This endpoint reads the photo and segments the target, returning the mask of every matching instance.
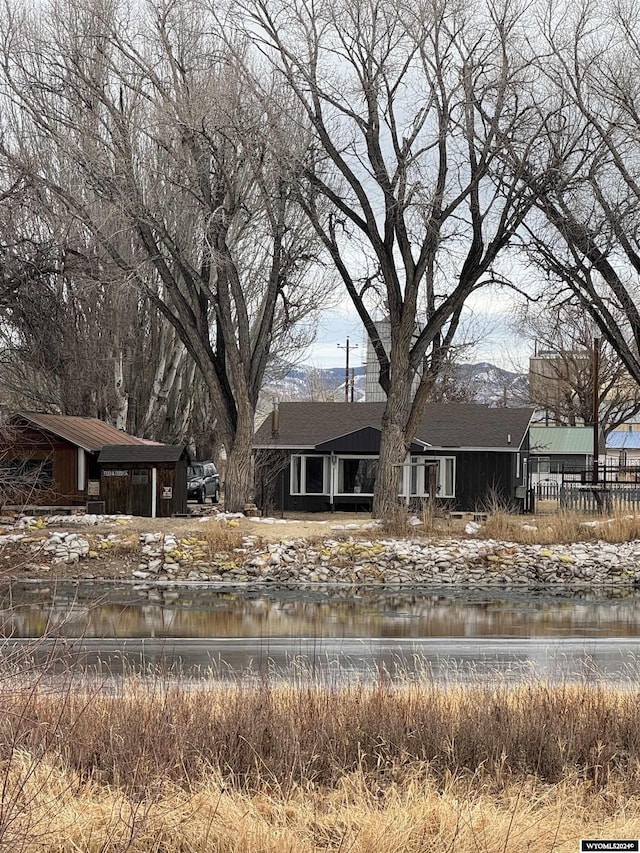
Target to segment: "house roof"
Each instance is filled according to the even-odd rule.
[[[606,449],[640,449],[640,431],[636,430],[632,431],[628,430],[616,430],[609,433],[606,440]]]
[[[524,440],[533,412],[532,408],[491,408],[478,404],[431,403],[426,406],[424,417],[416,433],[415,439],[433,448],[444,449],[497,449],[517,451]],[[272,437],[271,414],[266,418],[255,434],[254,447],[261,448],[309,449],[369,427],[380,431],[385,403],[337,403],[293,402],[279,404],[279,425],[277,437]]]
[[[107,445],[123,444],[138,445],[142,444],[141,440],[115,428],[96,418],[56,415],[34,412],[19,412],[10,419],[10,423],[17,425],[21,422],[25,422],[29,425],[41,428],[87,451],[92,452],[100,450]]]
[[[117,464],[122,465],[130,463],[149,463],[176,462],[186,453],[183,445],[167,445],[159,444],[151,445],[145,444],[143,445],[110,445],[103,448],[98,458],[99,464]]]
[[[530,429],[530,453],[538,455],[568,454],[585,455],[593,454],[593,428],[582,426],[540,426],[532,425]]]

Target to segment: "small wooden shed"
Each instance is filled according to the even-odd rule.
[[[34,471],[33,484],[23,502],[32,507],[82,507],[99,498],[99,472],[98,457],[103,447],[110,445],[145,446],[143,441],[95,418],[57,415],[37,412],[18,412],[9,418],[0,442],[0,453],[6,466],[15,471]]]
[[[184,514],[187,510],[187,469],[189,457],[184,445],[141,444],[137,445],[114,445],[103,447],[98,460],[100,468],[100,498],[104,503],[104,511],[108,514],[122,513],[147,517],[169,517],[176,514]]]

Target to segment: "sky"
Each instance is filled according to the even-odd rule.
[[[467,314],[482,331],[478,344],[464,356],[464,361],[476,363],[486,361],[504,369],[514,371],[526,371],[532,345],[513,329],[514,306],[512,298],[495,294],[479,294],[469,302]],[[348,304],[324,313],[318,329],[317,338],[303,359],[304,363],[317,368],[326,369],[345,366],[345,347],[347,336],[350,340],[350,367],[356,367],[364,363],[366,348],[364,328],[355,310]],[[358,347],[351,349],[355,343]]]

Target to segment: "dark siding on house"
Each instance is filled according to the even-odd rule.
[[[515,499],[515,487],[522,482],[522,458],[520,462],[520,479],[516,478],[517,470],[517,455],[511,452],[469,451],[434,451],[434,455],[456,456],[456,499],[444,499],[440,502],[459,511],[483,510],[492,495],[511,504]],[[328,495],[293,495],[289,494],[290,474],[290,467],[288,466],[280,475],[275,497],[276,508],[291,511],[319,512],[332,510]],[[371,511],[372,497],[363,496],[358,499],[351,496],[345,497],[335,496],[334,501],[335,510],[354,511]]]
[[[514,486],[515,454],[483,451],[455,453],[456,459],[456,509],[463,511],[472,511],[483,508],[492,493],[508,501],[514,498]]]

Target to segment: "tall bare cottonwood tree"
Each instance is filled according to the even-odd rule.
[[[591,318],[596,328],[618,355],[628,375],[640,384],[640,184],[637,177],[640,158],[640,39],[640,11],[634,2],[563,4],[550,0],[544,5],[544,16],[535,19],[541,84],[534,95],[540,116],[545,116],[544,131],[538,137],[538,144],[524,155],[509,145],[503,150],[526,181],[536,204],[528,218],[523,236],[524,252],[542,273],[542,287],[555,290],[557,300],[569,300]]]
[[[518,228],[531,202],[522,195],[519,177],[506,170],[496,153],[507,138],[529,118],[522,86],[529,71],[520,50],[518,11],[514,3],[466,3],[425,0],[409,3],[382,3],[377,0],[249,0],[241,4],[249,32],[297,99],[312,130],[313,144],[302,162],[302,204],[354,303],[376,352],[380,368],[380,383],[387,395],[373,508],[374,515],[389,516],[397,510],[398,474],[420,420],[435,377],[454,340],[466,299],[486,282],[496,279],[496,262]],[[391,349],[387,354],[373,322],[382,311],[391,322]],[[417,372],[422,377],[414,397],[411,388]]]
[[[286,130],[276,109],[267,111],[247,84],[247,63],[242,68],[220,38],[220,23],[194,1],[154,0],[140,7],[106,0],[63,0],[26,11],[9,10],[0,26],[2,41],[2,98],[9,105],[1,150],[12,166],[51,193],[92,237],[132,283],[137,284],[176,331],[203,380],[215,410],[217,428],[228,455],[225,501],[229,509],[240,509],[251,493],[250,459],[256,403],[269,353],[280,335],[292,335],[296,320],[319,307],[327,282],[304,278],[314,253],[309,228],[302,225],[293,198],[290,171],[282,168],[279,151]],[[269,92],[274,105],[283,95],[275,83]],[[234,51],[243,54],[246,48],[236,41]],[[297,144],[304,146],[304,136],[298,133]]]

